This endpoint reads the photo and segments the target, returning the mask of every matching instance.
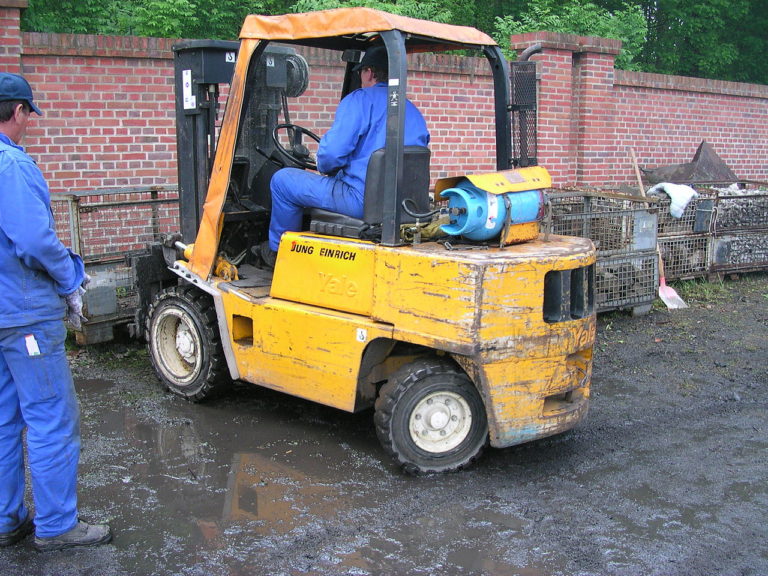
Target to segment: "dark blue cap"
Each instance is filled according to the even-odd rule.
[[[18,100],[26,101],[35,113],[42,115],[41,111],[34,103],[32,90],[28,82],[20,75],[9,73],[0,73],[0,102]]]
[[[353,71],[357,71],[367,67],[373,67],[384,71],[388,71],[388,56],[386,48],[383,46],[373,46],[366,51],[360,63],[353,67]]]

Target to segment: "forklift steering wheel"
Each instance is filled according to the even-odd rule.
[[[292,123],[285,123],[276,125],[273,130],[272,135],[273,141],[278,151],[285,157],[300,167],[306,169],[317,170],[317,165],[308,148],[302,143],[301,135],[305,134],[315,141],[319,143],[321,139],[316,134],[305,128]],[[280,130],[288,130],[291,145],[290,149],[282,145],[279,139],[279,134]]]

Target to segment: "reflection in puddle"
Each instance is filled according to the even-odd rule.
[[[564,566],[567,558],[515,546],[515,540],[532,530],[533,520],[518,516],[518,507],[482,498],[446,502],[446,495],[472,479],[466,475],[420,478],[404,477],[385,460],[368,420],[302,404],[295,409],[301,413],[292,419],[293,400],[274,410],[275,396],[254,395],[243,401],[193,405],[166,395],[145,398],[100,381],[81,382],[81,403],[85,423],[81,485],[90,502],[101,502],[101,509],[84,510],[87,515],[109,518],[117,535],[115,544],[130,574],[261,574],[260,567],[269,566],[269,574],[502,574],[536,576],[553,574],[546,566]]]
[[[237,453],[234,457],[228,481],[223,517],[224,523],[255,521],[250,529],[261,535],[289,532],[305,521],[309,521],[312,515],[324,515],[333,514],[338,501],[338,488],[316,482],[297,469],[273,462],[261,455],[250,453]]]

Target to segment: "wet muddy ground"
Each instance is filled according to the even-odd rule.
[[[115,543],[98,549],[36,554],[28,541],[0,552],[0,575],[53,575],[460,575],[768,575],[768,375],[768,275],[752,275],[720,285],[693,286],[687,310],[668,311],[658,303],[649,315],[609,314],[600,316],[590,414],[585,422],[567,434],[505,450],[489,450],[472,469],[448,476],[404,477],[379,447],[369,413],[351,415],[239,383],[219,400],[197,406],[163,392],[152,372],[142,347],[128,343],[72,352],[72,360],[82,407],[83,447],[80,486],[81,516],[112,523]]]

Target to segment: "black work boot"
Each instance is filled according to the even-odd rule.
[[[76,547],[83,547],[96,546],[109,543],[112,538],[111,528],[105,524],[88,524],[79,520],[74,528],[67,532],[56,537],[46,538],[35,537],[34,542],[35,549],[39,552],[59,550]]]
[[[8,547],[22,540],[34,530],[34,523],[30,514],[17,528],[10,532],[0,533],[0,547]]]
[[[277,253],[270,248],[268,240],[262,242],[259,246],[259,254],[262,264],[262,268],[269,270],[274,270],[275,265],[277,256]]]

